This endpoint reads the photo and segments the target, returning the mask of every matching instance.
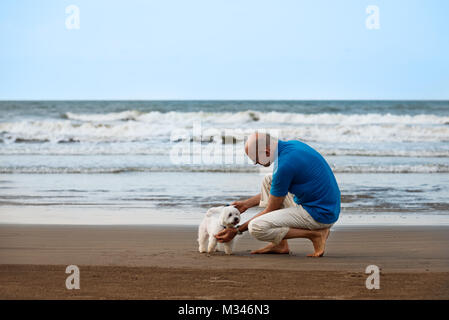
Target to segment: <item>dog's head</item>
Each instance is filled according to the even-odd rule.
[[[220,216],[220,223],[224,226],[229,227],[233,227],[237,225],[240,221],[240,213],[238,209],[233,206],[226,206],[222,208]]]

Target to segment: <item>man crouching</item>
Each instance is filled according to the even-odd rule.
[[[254,163],[267,167],[274,163],[273,174],[265,176],[262,187],[261,193],[243,201],[237,201],[232,204],[242,213],[249,208],[259,205],[266,208],[238,228],[227,228],[215,235],[218,242],[227,242],[233,239],[236,234],[249,230],[250,234],[258,240],[271,242],[270,244],[251,253],[289,253],[287,239],[298,238],[306,238],[312,241],[314,248],[314,253],[307,256],[314,257],[319,257],[323,256],[327,239],[329,235],[331,226],[339,219],[341,194],[332,170],[324,158],[315,150],[306,144],[297,140],[284,141],[272,138],[269,134],[255,132],[250,136],[245,144],[245,151],[247,155]]]

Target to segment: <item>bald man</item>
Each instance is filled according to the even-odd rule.
[[[331,226],[338,220],[340,209],[340,191],[334,175],[326,160],[315,150],[306,144],[296,140],[284,141],[273,138],[269,135],[255,132],[249,137],[245,145],[245,152],[254,163],[267,167],[274,163],[273,174],[267,175],[263,180],[261,193],[251,198],[233,203],[241,213],[252,207],[259,205],[265,209],[237,228],[226,228],[215,236],[219,242],[227,242],[233,239],[237,233],[241,233],[249,230],[250,234],[258,240],[270,242],[267,246],[251,252],[255,254],[272,253],[289,253],[289,249],[287,239],[298,238],[308,238],[313,244],[315,253],[307,255],[314,258],[323,256],[327,239],[329,235]]]

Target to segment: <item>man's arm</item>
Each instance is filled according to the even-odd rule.
[[[248,209],[258,205],[260,203],[261,195],[260,193],[257,195],[242,201],[236,201],[232,203],[240,212],[241,213],[245,212]]]
[[[283,202],[286,196],[281,197],[277,197],[270,194],[269,197],[267,207],[262,211],[240,226],[238,229],[241,232],[248,230],[248,226],[250,221],[266,213],[280,209]],[[215,237],[219,242],[229,242],[234,238],[237,233],[237,229],[233,228],[226,228],[217,234]]]
[[[259,213],[243,224],[239,227],[239,231],[242,232],[248,230],[248,226],[250,222],[251,221],[256,218],[264,214],[280,209],[285,198],[285,196],[281,197],[277,197],[270,194],[269,197],[267,206],[263,211]]]

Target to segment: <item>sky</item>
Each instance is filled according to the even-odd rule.
[[[449,99],[449,1],[445,0],[340,0],[309,0],[145,0],[108,1],[100,0],[0,0],[0,100],[116,100],[275,99],[321,100],[334,99],[417,99]],[[79,9],[79,29],[72,11],[65,12],[73,4]],[[369,5],[377,6],[379,15],[377,20],[366,10]],[[378,22],[378,29],[367,28],[367,19]]]

